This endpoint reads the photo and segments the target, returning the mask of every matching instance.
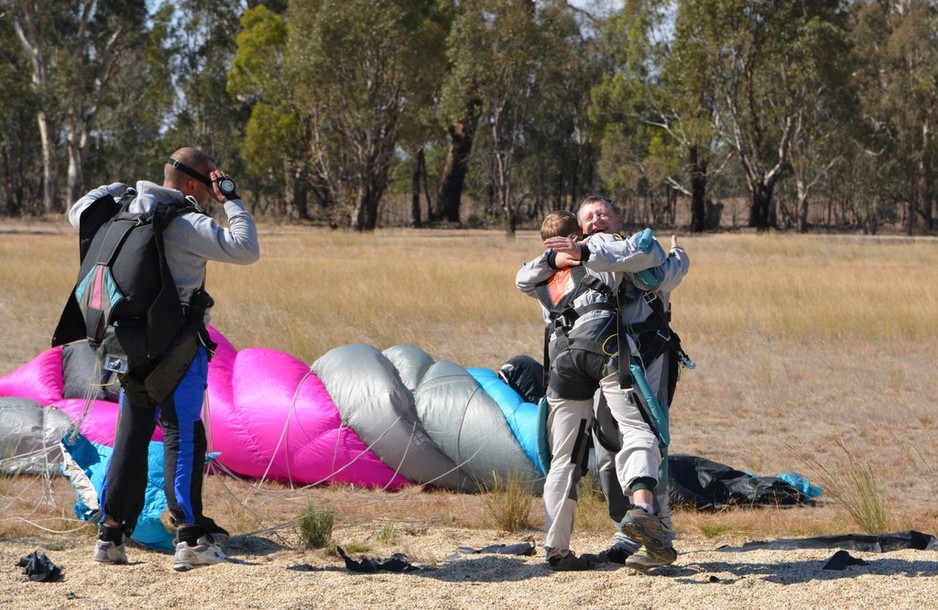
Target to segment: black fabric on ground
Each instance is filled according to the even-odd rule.
[[[51,582],[61,579],[62,570],[60,566],[56,565],[41,550],[37,550],[27,556],[21,557],[16,565],[24,568],[23,572],[31,581],[38,581]]]
[[[933,536],[912,530],[904,532],[875,535],[852,534],[794,539],[782,539],[771,541],[754,541],[746,543],[738,547],[720,547],[720,551],[739,552],[760,549],[778,550],[801,549],[836,548],[879,553],[904,549],[927,550],[938,551],[938,540]]]
[[[749,506],[754,505],[787,506],[800,504],[801,495],[798,489],[775,477],[767,476],[754,476],[726,465],[701,457],[677,454],[669,456],[669,498],[672,505],[688,505],[700,510],[715,509],[736,505]]]
[[[420,569],[409,562],[404,554],[398,553],[394,553],[389,560],[382,560],[370,558],[366,558],[361,561],[356,561],[349,557],[342,547],[337,546],[336,551],[342,557],[346,564],[347,569],[354,572],[365,573],[374,573],[380,571],[399,572],[407,572],[416,571]]]
[[[826,562],[822,569],[827,570],[843,570],[852,565],[868,565],[868,562],[862,559],[852,557],[846,550],[839,550]]]
[[[528,403],[536,404],[546,394],[543,385],[543,368],[542,364],[530,356],[519,355],[511,358],[499,368],[498,375]]]

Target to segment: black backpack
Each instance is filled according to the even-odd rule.
[[[86,338],[98,354],[105,369],[125,374],[136,370],[145,372],[188,322],[165,256],[162,232],[171,220],[180,214],[199,209],[192,205],[159,204],[154,210],[141,213],[130,212],[128,208],[138,193],[130,188],[118,201],[109,195],[95,201],[83,212],[79,223],[81,264],[75,289],[71,293],[53,337],[53,347]]]

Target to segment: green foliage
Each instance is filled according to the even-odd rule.
[[[388,186],[393,158],[406,112],[419,111],[424,93],[413,88],[422,85],[422,78],[415,78],[424,60],[409,46],[412,36],[425,39],[425,12],[429,7],[421,3],[401,3],[388,0],[312,0],[291,3],[288,15],[291,25],[285,59],[293,88],[295,105],[308,121],[311,170],[324,199],[335,208],[334,217],[337,223],[361,230],[373,230],[377,223],[377,207]]]
[[[708,523],[700,526],[700,533],[706,538],[714,538],[726,534],[733,529],[727,524],[723,523]]]
[[[597,190],[615,195],[639,223],[674,224],[673,193],[692,196],[691,230],[697,231],[708,201],[749,193],[753,226],[851,225],[875,232],[882,223],[901,224],[911,233],[935,229],[935,123],[938,118],[938,9],[933,2],[752,2],[748,0],[627,0],[597,20],[584,17],[590,11],[558,0],[301,0],[256,3],[238,0],[159,2],[93,2],[84,13],[61,1],[0,2],[0,82],[5,93],[0,122],[0,213],[56,212],[91,186],[116,180],[157,179],[167,152],[185,144],[203,147],[240,181],[257,211],[371,230],[386,193],[408,195],[418,176],[424,197],[443,192],[436,215],[459,220],[457,193],[466,193],[481,209],[472,212],[513,230]],[[445,166],[449,144],[465,144],[454,165]]]
[[[335,514],[333,510],[321,507],[310,500],[305,510],[298,520],[299,532],[301,543],[307,548],[323,548],[330,542],[332,535],[335,518]]]
[[[307,162],[301,114],[294,105],[292,89],[284,61],[289,29],[286,19],[270,10],[266,5],[258,5],[245,12],[241,19],[241,30],[236,38],[237,51],[228,74],[227,90],[231,95],[251,105],[241,152],[249,174],[263,191],[278,199],[292,198],[297,193],[292,189],[304,190],[306,185],[294,183],[295,176],[302,173],[297,169]],[[284,201],[284,208],[292,206],[293,201]]]

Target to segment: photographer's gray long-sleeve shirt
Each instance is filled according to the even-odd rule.
[[[186,213],[173,220],[163,233],[168,266],[174,278],[181,301],[187,304],[195,292],[203,285],[207,260],[238,264],[249,264],[258,260],[260,253],[257,230],[252,215],[245,208],[241,199],[225,201],[224,206],[228,224],[227,228],[219,225],[208,215],[197,212]],[[138,213],[154,209],[157,205],[173,203],[181,204],[195,203],[194,199],[187,200],[181,192],[149,181],[140,181],[135,185],[138,195],[129,208],[131,212]],[[68,212],[69,222],[78,229],[81,214],[91,203],[108,194],[117,199],[128,189],[122,182],[95,188],[76,202]]]

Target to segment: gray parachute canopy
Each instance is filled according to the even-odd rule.
[[[65,412],[53,407],[44,408],[36,401],[20,398],[0,398],[0,472],[7,474],[52,474],[58,471],[62,461],[61,440],[73,425],[71,418]]]
[[[379,350],[367,344],[350,344],[332,349],[313,363],[312,370],[322,381],[339,411],[344,425],[350,426],[382,461],[410,481],[454,490],[477,491],[476,485],[437,445],[427,433],[416,412],[413,394],[403,383],[397,369]]]
[[[415,394],[416,410],[428,433],[446,454],[454,458],[464,472],[485,489],[492,489],[512,476],[519,476],[525,481],[539,481],[541,477],[516,440],[496,401],[483,390],[467,370],[453,362],[441,361],[434,364],[426,371]]]

